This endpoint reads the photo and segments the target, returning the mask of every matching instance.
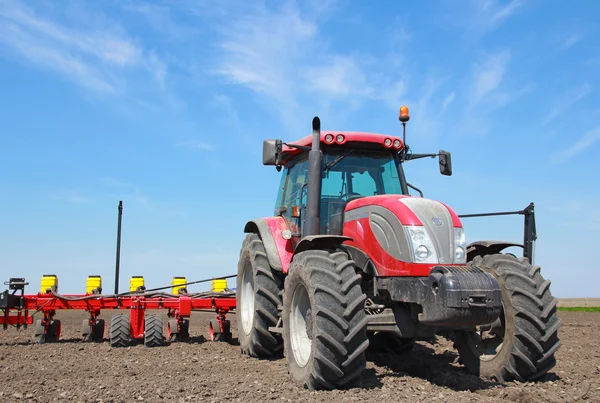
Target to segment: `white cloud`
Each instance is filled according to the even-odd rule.
[[[570,147],[557,153],[554,160],[555,163],[562,163],[566,162],[574,157],[579,154],[585,151],[595,144],[600,138],[600,126],[587,132],[577,141]]]
[[[585,83],[579,86],[569,88],[566,92],[559,97],[554,106],[551,110],[549,114],[542,120],[542,125],[547,125],[556,119],[560,114],[565,112],[574,104],[578,101],[587,96],[592,91],[592,87],[589,83]]]
[[[124,34],[117,25],[109,25],[95,29],[77,29],[42,16],[20,1],[3,2],[0,23],[0,45],[4,44],[33,64],[61,73],[66,78],[88,89],[105,93],[121,93],[128,78],[125,73],[131,71],[144,71],[152,77],[159,86],[163,85],[166,73],[166,67],[154,52],[147,52],[131,38]]]
[[[500,87],[504,78],[511,56],[510,52],[505,50],[488,56],[483,60],[476,64],[472,78],[469,101],[467,108],[471,110],[484,100],[489,95]]]

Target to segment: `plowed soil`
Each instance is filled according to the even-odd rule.
[[[300,389],[289,380],[284,359],[260,360],[241,355],[234,330],[232,344],[206,341],[211,313],[194,313],[191,322],[191,343],[171,343],[163,347],[147,348],[140,344],[125,348],[111,348],[106,338],[103,343],[85,343],[81,341],[80,328],[84,313],[73,311],[59,311],[56,318],[62,321],[61,339],[58,343],[36,344],[32,342],[33,328],[0,330],[0,401],[87,401],[106,402],[137,401],[227,401],[244,402],[285,401],[321,402],[354,401],[501,402],[568,402],[577,401],[600,402],[600,313],[559,312],[563,325],[559,333],[562,345],[557,354],[558,365],[540,381],[533,383],[510,382],[503,385],[482,380],[465,372],[457,362],[457,355],[450,342],[442,338],[432,343],[421,342],[412,350],[401,355],[369,355],[367,368],[362,377],[362,387],[343,391],[313,392]],[[107,320],[107,333],[112,312],[104,311],[102,315]],[[235,314],[229,314],[235,330]]]

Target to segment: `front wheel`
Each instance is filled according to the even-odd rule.
[[[532,267],[525,259],[521,260],[509,255],[497,254],[476,258],[470,263],[493,275],[497,279],[500,286],[503,306],[499,318],[493,323],[476,331],[457,331],[455,346],[459,353],[459,359],[469,372],[482,377],[495,379],[501,382],[515,380],[523,382],[534,380],[542,376],[555,366],[556,362],[554,355],[560,346],[558,331],[561,322],[557,315],[556,308],[558,300],[551,295],[549,287],[551,282],[541,276],[539,266]]]
[[[279,319],[279,307],[281,303],[282,277],[281,273],[272,270],[268,262],[267,255],[263,243],[257,234],[250,234],[245,238],[242,248],[238,265],[237,286],[236,298],[238,317],[237,323],[238,329],[238,336],[242,353],[254,357],[271,357],[280,353],[282,349],[282,339],[269,331],[269,327],[276,327]]]
[[[366,297],[360,288],[361,276],[356,274],[354,262],[343,252],[330,253],[322,250],[310,250],[296,254],[290,268],[285,283],[283,307],[283,327],[284,349],[289,372],[294,382],[308,389],[314,390],[321,389],[329,390],[354,386],[360,379],[361,374],[366,365],[365,351],[369,344],[366,332],[367,320],[364,308]]]

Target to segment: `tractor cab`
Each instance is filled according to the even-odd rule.
[[[329,133],[323,136],[321,168],[321,190],[319,206],[320,216],[319,233],[325,235],[342,235],[344,209],[349,201],[365,197],[390,194],[408,194],[397,148],[384,147],[386,136],[366,133],[336,133],[336,137],[342,140],[369,137],[380,140],[380,143],[352,141],[343,144],[327,143]],[[308,152],[295,152],[284,162],[282,175],[275,207],[275,214],[284,216],[296,233],[300,233],[305,214],[308,177]],[[401,144],[399,139],[388,138],[392,143]]]

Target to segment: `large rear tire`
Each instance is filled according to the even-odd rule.
[[[285,283],[283,310],[283,327],[284,349],[289,372],[294,382],[310,390],[348,388],[356,385],[366,365],[365,352],[369,344],[366,332],[367,318],[364,309],[365,296],[360,288],[361,276],[356,273],[354,262],[343,252],[330,253],[322,250],[310,250],[296,254],[291,265]]]
[[[240,259],[238,265],[237,286],[236,293],[238,318],[237,322],[239,343],[243,354],[255,357],[274,357],[282,351],[283,344],[281,338],[271,333],[268,329],[277,325],[279,318],[279,307],[281,303],[281,292],[283,288],[283,278],[282,274],[271,269],[263,243],[257,234],[248,234],[244,240],[240,254]]]
[[[523,382],[534,380],[542,376],[555,366],[556,362],[554,355],[560,346],[558,331],[561,323],[556,311],[558,301],[550,292],[550,280],[545,280],[541,275],[539,266],[532,267],[527,260],[504,254],[497,254],[476,258],[470,263],[491,274],[498,280],[501,290],[503,308],[499,318],[490,329],[479,331],[457,331],[455,346],[459,353],[459,359],[468,372],[486,378],[496,379],[501,382],[515,380]]]

